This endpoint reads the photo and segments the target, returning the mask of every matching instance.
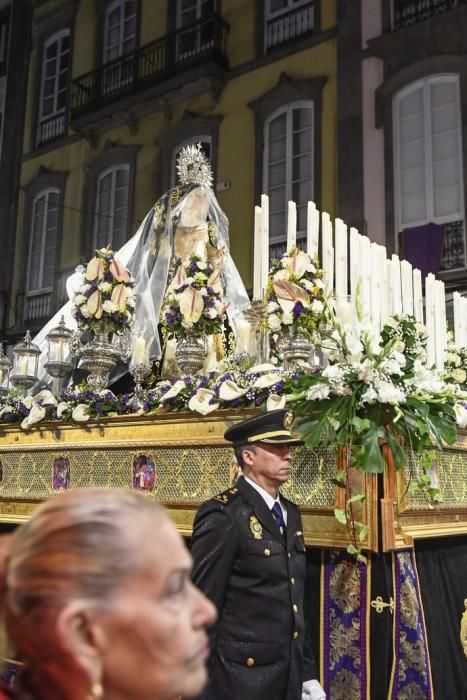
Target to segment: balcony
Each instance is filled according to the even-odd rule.
[[[37,142],[37,146],[45,145],[52,142],[66,133],[67,124],[66,123],[66,114],[64,112],[49,118],[41,120],[38,127]]]
[[[168,82],[188,70],[203,66],[210,62],[223,69],[227,69],[226,43],[229,26],[219,15],[211,15],[193,24],[179,29],[173,33],[139,48],[133,53],[123,56],[73,80],[71,94],[71,123],[76,126],[85,117],[100,111],[109,114],[114,110],[114,106],[117,101],[121,102],[120,109],[128,109],[130,105],[123,102],[138,93],[138,103],[143,92],[145,99],[164,94],[169,88]],[[181,85],[189,84],[184,75]]]
[[[423,21],[457,7],[466,4],[466,0],[393,0],[392,7],[392,30],[394,31]]]
[[[315,24],[315,4],[314,0],[309,0],[308,2],[288,12],[273,16],[266,19],[265,34],[265,51],[268,53],[314,32]]]
[[[23,323],[36,327],[39,323],[49,319],[51,315],[51,302],[52,296],[51,292],[27,295],[24,297],[23,318]]]

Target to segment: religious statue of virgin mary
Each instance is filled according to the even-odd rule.
[[[209,163],[199,144],[191,144],[182,149],[177,160],[179,184],[162,195],[148,213],[136,233],[116,254],[116,258],[125,265],[135,280],[135,331],[144,335],[149,345],[151,359],[161,359],[162,349],[158,326],[165,293],[179,264],[194,254],[208,260],[221,271],[225,297],[228,303],[227,314],[232,325],[240,314],[249,307],[250,303],[245,287],[231,256],[229,248],[228,219],[220,207],[212,187],[212,175]],[[34,339],[44,354],[47,348],[46,336],[63,315],[67,326],[74,329],[77,325],[71,315],[71,302],[68,302],[47,324]],[[70,300],[83,281],[83,272],[78,271],[66,282]],[[39,378],[45,380],[45,370]]]

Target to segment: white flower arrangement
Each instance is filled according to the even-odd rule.
[[[128,271],[115,257],[113,251],[108,248],[104,248],[96,251],[95,255],[87,264],[84,282],[73,299],[72,314],[80,327],[107,332],[118,332],[130,327],[133,323],[135,302],[133,289],[134,283]]]
[[[324,307],[323,300],[324,296],[323,271],[319,269],[317,260],[313,260],[308,254],[295,247],[280,259],[273,262],[268,279],[268,288],[267,321],[269,329],[274,334],[278,334],[281,330],[300,331],[311,337],[323,313]]]
[[[194,254],[188,262],[180,264],[167,290],[161,313],[161,321],[167,332],[168,337],[185,337],[190,330],[200,335],[208,335],[222,331],[225,317],[225,305],[223,294],[221,271],[215,268],[209,263]]]

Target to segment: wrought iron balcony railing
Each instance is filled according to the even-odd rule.
[[[213,14],[193,24],[179,29],[173,33],[142,47],[130,54],[125,55],[73,80],[71,96],[71,120],[76,118],[124,95],[137,92],[187,68],[188,66],[206,59],[213,59],[222,66],[227,67],[226,50],[226,43],[229,26],[220,16]]]
[[[37,140],[37,146],[43,145],[53,141],[66,133],[67,124],[67,120],[65,112],[47,119],[41,120],[38,127]]]
[[[461,5],[465,5],[466,0],[393,0],[392,9],[392,29],[395,30],[421,22],[433,16],[438,15]]]
[[[304,35],[312,33],[315,27],[315,4],[314,0],[310,0],[307,3],[288,12],[275,17],[269,18],[266,23],[265,40],[265,51],[269,52],[286,44],[296,40]]]
[[[24,300],[23,317],[23,321],[24,323],[37,321],[49,318],[51,314],[51,304],[52,294],[49,292],[42,294],[25,296]]]

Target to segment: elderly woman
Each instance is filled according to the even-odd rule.
[[[15,688],[15,698],[33,700],[129,700],[169,700],[175,696],[192,697],[202,689],[206,680],[205,662],[208,655],[206,628],[215,621],[215,608],[190,582],[191,559],[180,537],[163,508],[144,495],[122,490],[106,489],[80,489],[62,494],[39,507],[31,519],[14,534],[4,573],[3,610],[8,636],[25,663]]]

